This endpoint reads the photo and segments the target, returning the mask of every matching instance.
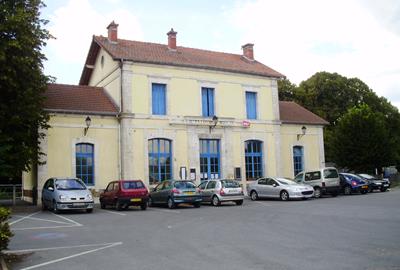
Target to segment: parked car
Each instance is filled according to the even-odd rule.
[[[190,181],[180,180],[167,180],[160,183],[150,192],[149,197],[149,206],[152,206],[160,204],[165,204],[171,209],[182,203],[188,203],[192,205],[197,208],[201,206],[202,199],[199,190],[194,183]]]
[[[340,173],[339,176],[340,176],[340,180],[341,190],[345,195],[349,195],[353,193],[359,193],[364,194],[368,193],[369,189],[368,181],[365,180],[361,177],[357,175],[348,173]]]
[[[209,181],[204,181],[197,187],[199,187],[202,200],[203,203],[210,203],[214,206],[219,206],[223,202],[234,202],[238,205],[243,205],[244,195],[243,190],[238,181],[234,180],[207,180]]]
[[[119,180],[110,182],[104,192],[100,194],[100,205],[102,209],[105,209],[107,205],[111,205],[119,211],[123,209],[127,209],[131,206],[140,206],[142,210],[146,210],[148,201],[148,191],[144,183],[140,180]]]
[[[279,198],[283,201],[286,201],[290,199],[307,199],[313,196],[314,190],[312,186],[297,183],[291,180],[284,178],[261,178],[253,182],[248,185],[248,193],[250,196],[251,200],[255,201],[259,198]]]
[[[91,193],[86,186],[80,179],[76,178],[49,178],[45,183],[42,190],[42,209],[45,210],[49,208],[53,210],[54,213],[58,213],[62,210],[79,210],[77,209],[85,210],[90,214],[93,210],[94,204],[93,198]]]
[[[311,185],[314,189],[314,197],[317,198],[321,197],[321,195],[326,194],[330,194],[335,197],[339,194],[341,188],[339,175],[337,169],[332,167],[326,167],[328,168],[323,168],[316,170],[309,170],[299,173],[295,178],[295,182],[300,183]]]
[[[389,187],[390,185],[388,180],[379,179],[378,177],[372,175],[366,174],[357,174],[369,183],[369,192],[373,192],[375,190],[380,190],[381,192],[385,192]]]

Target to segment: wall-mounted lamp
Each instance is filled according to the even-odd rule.
[[[209,130],[211,134],[212,129],[215,128],[218,122],[218,118],[215,114],[212,118],[212,125],[209,126]]]
[[[306,131],[307,129],[304,125],[301,129],[302,134],[301,132],[301,134],[297,134],[297,140],[298,140],[306,134]]]
[[[86,126],[84,129],[84,136],[86,136],[88,130],[91,124],[91,119],[88,115],[85,120]]]

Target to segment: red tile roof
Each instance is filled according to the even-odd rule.
[[[280,119],[283,123],[296,124],[300,124],[321,125],[327,125],[330,123],[308,110],[294,102],[280,101],[279,103],[280,115]]]
[[[279,78],[284,77],[284,75],[257,61],[250,61],[246,59],[241,55],[211,51],[197,49],[178,46],[176,51],[169,50],[167,45],[145,42],[134,41],[118,39],[118,42],[110,42],[107,37],[99,36],[94,36],[81,77],[80,82],[81,85],[88,85],[92,70],[86,65],[94,65],[100,47],[107,51],[115,60],[123,59],[136,62],[185,67],[216,70],[237,73],[254,75]]]
[[[45,109],[49,111],[59,112],[82,113],[89,113],[111,115],[116,115],[119,111],[117,106],[113,102],[103,88],[87,86],[80,86],[61,84],[49,84],[46,93]]]

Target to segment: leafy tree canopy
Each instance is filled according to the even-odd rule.
[[[0,5],[0,177],[9,177],[20,175],[22,170],[28,170],[30,165],[38,159],[39,151],[39,139],[45,135],[37,130],[47,129],[48,115],[42,110],[44,99],[43,94],[51,78],[43,75],[43,61],[47,60],[41,50],[50,36],[48,31],[42,28],[47,22],[39,18],[41,9],[45,5],[39,0],[1,0]]]

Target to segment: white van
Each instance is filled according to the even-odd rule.
[[[326,194],[330,194],[334,197],[338,195],[340,191],[340,178],[337,169],[333,167],[326,167],[328,168],[323,168],[316,170],[308,170],[301,172],[295,177],[295,181],[299,183],[303,183],[309,185],[311,185],[314,189],[314,197],[317,198],[321,197],[321,195]]]

